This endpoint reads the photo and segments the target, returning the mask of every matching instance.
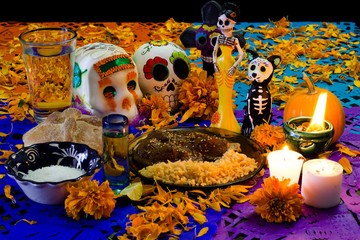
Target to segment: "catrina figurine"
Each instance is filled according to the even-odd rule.
[[[222,6],[223,10],[218,17],[218,27],[221,31],[221,34],[217,37],[213,55],[213,59],[215,74],[214,76],[218,87],[219,95],[219,105],[217,110],[212,117],[211,122],[211,127],[223,128],[229,130],[240,133],[240,125],[235,117],[232,105],[232,98],[233,86],[235,82],[235,72],[240,63],[243,58],[244,54],[241,48],[238,38],[233,36],[233,28],[236,22],[240,12],[238,7],[234,4],[230,3],[226,3]],[[239,57],[236,61],[232,55],[233,49],[237,49]]]
[[[257,53],[251,50],[247,50],[247,55],[250,62],[248,68],[248,75],[249,79],[252,83],[252,85],[247,96],[247,105],[242,126],[241,133],[245,136],[249,137],[255,126],[259,125],[265,122],[270,123],[272,115],[272,100],[268,85],[272,79],[273,73],[276,67],[280,64],[281,58],[280,56],[276,55],[271,56],[266,59],[259,57]]]
[[[221,34],[221,31],[218,27],[218,17],[222,11],[222,7],[215,1],[209,1],[203,5],[201,9],[201,13],[203,24],[200,26],[189,27],[182,32],[180,36],[180,39],[185,48],[191,48],[195,47],[201,51],[201,58],[203,62],[203,70],[207,71],[208,76],[214,74],[213,59],[213,52],[215,44],[216,44],[217,36]],[[237,38],[239,42],[241,47],[244,47],[246,42],[242,34],[238,32],[233,32],[233,36]],[[219,50],[218,55],[222,54]]]

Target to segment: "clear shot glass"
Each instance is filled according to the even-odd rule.
[[[129,141],[128,136],[129,124],[128,119],[126,116],[119,114],[111,114],[102,118],[102,122],[103,130],[103,165],[104,175],[105,179],[109,181],[109,185],[113,190],[115,194],[119,194],[119,192],[129,184],[129,170],[128,155]]]

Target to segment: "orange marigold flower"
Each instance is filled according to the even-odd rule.
[[[178,93],[178,98],[181,105],[180,110],[184,110],[185,112],[181,121],[183,122],[192,117],[200,117],[208,121],[214,113],[218,107],[218,90],[217,85],[215,79],[211,76],[207,77],[207,72],[203,70],[199,70],[195,68],[190,74],[188,78],[184,80],[179,88]]]
[[[285,135],[283,131],[283,128],[279,126],[275,126],[267,123],[263,123],[263,124],[256,126],[251,134],[251,138],[255,141],[263,148],[267,148],[267,147],[271,150],[277,149],[280,146],[284,143],[285,139]]]
[[[148,113],[147,115],[151,116],[151,111],[154,109],[160,109],[160,110],[163,116],[164,115],[166,114],[170,111],[169,104],[165,102],[161,96],[159,95],[150,95],[143,98],[142,98],[138,105],[139,112],[145,113],[144,112]]]
[[[140,128],[146,128],[151,129],[153,128],[158,129],[169,126],[172,122],[172,125],[177,125],[177,121],[176,120],[179,113],[177,113],[173,115],[170,114],[171,108],[170,108],[168,103],[165,102],[161,96],[157,95],[152,95],[142,98],[138,105],[139,113],[143,116],[151,121],[152,127],[148,126],[144,126]]]
[[[296,183],[289,186],[290,179],[285,179],[281,181],[275,177],[269,177],[265,179],[263,185],[262,183],[262,188],[257,189],[253,194],[249,196],[250,202],[252,205],[256,205],[255,209],[258,214],[264,219],[268,222],[273,222],[280,223],[286,221],[290,222],[295,220],[299,218],[302,212],[302,207],[304,199],[302,195],[298,193],[299,191],[299,185]]]
[[[67,185],[67,189],[69,194],[65,201],[65,209],[68,216],[74,219],[79,220],[82,214],[91,215],[96,219],[100,219],[103,217],[110,217],[112,212],[115,207],[116,201],[114,198],[114,194],[112,190],[109,186],[109,182],[107,181],[103,182],[99,187],[99,181],[94,180],[92,181],[82,181],[75,183]]]

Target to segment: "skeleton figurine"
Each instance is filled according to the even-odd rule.
[[[277,55],[273,55],[266,59],[260,58],[256,52],[247,49],[248,60],[250,61],[248,69],[248,75],[249,79],[252,83],[252,85],[247,96],[247,105],[242,126],[241,133],[245,136],[250,136],[255,126],[259,125],[265,122],[270,123],[272,115],[272,101],[270,92],[268,86],[272,78],[274,70],[280,63],[281,57]]]
[[[201,9],[201,13],[203,24],[200,26],[193,27],[189,27],[182,32],[180,36],[181,43],[187,48],[195,47],[201,51],[201,58],[203,62],[203,70],[207,71],[208,76],[214,74],[213,55],[214,47],[216,44],[217,38],[221,33],[221,32],[217,25],[218,17],[222,11],[222,7],[215,1],[209,1],[203,5]],[[234,37],[238,38],[241,47],[245,47],[244,46],[246,42],[242,34],[238,32],[234,32],[233,35]],[[217,54],[220,55],[220,50]]]
[[[240,133],[240,127],[235,117],[232,106],[232,96],[233,86],[235,82],[235,78],[234,73],[243,58],[244,54],[239,43],[239,40],[232,36],[233,28],[239,15],[239,9],[235,4],[229,3],[225,3],[223,6],[223,10],[218,19],[218,26],[222,34],[217,37],[217,39],[213,54],[214,67],[215,71],[215,78],[218,86],[219,94],[219,105],[217,110],[212,117],[211,126],[226,129]],[[237,61],[232,57],[232,51],[235,47],[239,54]],[[219,49],[222,53],[218,56]]]

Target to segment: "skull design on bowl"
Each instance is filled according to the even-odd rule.
[[[73,87],[73,98],[75,107],[79,108],[84,112],[102,117],[111,113],[117,113],[125,115],[132,121],[139,114],[136,105],[143,95],[138,84],[138,74],[136,66],[131,58],[124,49],[115,45],[98,42],[86,45],[77,49],[75,53],[75,63]]]
[[[186,79],[190,72],[190,62],[184,50],[174,43],[162,40],[157,41],[151,41],[141,46],[133,55],[133,59],[136,64],[139,74],[139,82],[141,90],[145,94],[159,95],[168,103],[172,110],[176,110],[178,107],[178,97],[177,93],[178,87],[182,80]]]

